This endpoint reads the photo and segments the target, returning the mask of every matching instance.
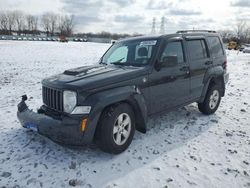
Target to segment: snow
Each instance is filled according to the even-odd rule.
[[[215,115],[208,116],[202,115],[198,110],[196,104],[192,104],[177,110],[150,118],[148,124],[148,131],[145,135],[137,132],[129,149],[120,155],[112,155],[104,153],[95,146],[87,147],[68,147],[59,145],[44,137],[22,128],[16,117],[16,106],[22,94],[29,94],[28,104],[31,108],[35,109],[41,105],[41,80],[48,76],[62,72],[66,69],[70,69],[84,65],[90,65],[98,61],[101,56],[109,46],[108,44],[86,43],[72,43],[13,41],[0,41],[0,166],[0,186],[13,187],[68,187],[72,185],[89,188],[102,187],[186,187],[250,187],[250,86],[250,54],[245,54],[232,51],[228,51],[228,71],[230,75],[230,80],[227,86],[226,95]]]

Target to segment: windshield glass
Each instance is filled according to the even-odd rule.
[[[147,65],[150,61],[154,52],[156,49],[157,39],[152,39],[154,40],[138,40],[121,42],[115,43],[107,52],[103,57],[102,59],[102,63],[107,64],[124,65],[131,66],[129,65],[136,66],[142,66]]]

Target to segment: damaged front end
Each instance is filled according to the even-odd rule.
[[[48,115],[44,109],[40,108],[37,113],[32,110],[29,109],[25,101],[27,100],[27,95],[23,95],[21,101],[18,105],[18,109],[17,116],[20,122],[23,127],[34,131],[49,138],[54,141],[66,144],[75,145],[80,145],[84,144],[84,133],[81,128],[82,122],[82,120],[86,118],[84,117],[76,117],[78,116],[71,117],[62,115],[57,117],[55,117]]]

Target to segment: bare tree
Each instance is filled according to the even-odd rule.
[[[32,29],[33,16],[31,15],[26,15],[26,18],[27,30],[31,31]]]
[[[22,11],[17,11],[19,10],[13,12],[14,19],[14,23],[15,22],[18,34],[19,35],[21,34],[22,30],[26,29],[25,28],[24,15]]]
[[[7,34],[8,26],[8,20],[6,12],[0,12],[0,28],[4,34]]]
[[[250,42],[250,26],[248,25],[246,25],[245,29],[243,31],[243,42],[247,42],[246,43]]]
[[[37,30],[38,24],[38,18],[36,16],[30,15],[26,15],[26,19],[27,29],[30,33],[34,34]]]
[[[241,40],[243,37],[244,30],[246,29],[246,25],[245,21],[238,21],[236,24],[236,25],[234,30],[236,35],[239,40]]]
[[[228,42],[234,35],[233,31],[229,30],[221,30],[217,31],[219,32],[223,40],[223,42]]]
[[[8,34],[11,35],[12,33],[13,28],[14,30],[15,22],[15,16],[13,12],[10,11],[6,13],[7,18],[8,22],[8,30],[9,30]]]
[[[249,43],[250,41],[250,27],[249,23],[248,25],[246,21],[242,20],[243,21],[238,21],[236,24],[234,31],[240,43]]]
[[[33,17],[33,22],[32,29],[33,33],[38,31],[38,17],[36,16]]]
[[[50,23],[49,14],[47,13],[42,15],[41,24],[43,28],[47,34],[48,37],[49,33]]]
[[[42,25],[47,34],[48,37],[49,33],[52,37],[53,36],[57,27],[58,15],[54,14],[55,13],[47,12],[49,13],[45,13],[42,17]]]
[[[74,22],[74,15],[69,15],[71,16],[65,15],[64,15],[60,17],[59,25],[58,28],[61,35],[69,36],[73,34]]]
[[[49,16],[49,29],[51,36],[53,36],[55,32],[57,25],[58,15],[54,14],[55,13],[51,13],[47,16]]]

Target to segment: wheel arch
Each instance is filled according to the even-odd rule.
[[[203,83],[204,85],[200,99],[198,102],[200,103],[204,101],[206,94],[208,90],[211,86],[211,85],[216,84],[220,85],[222,97],[225,95],[225,86],[224,75],[224,71],[222,67],[220,66],[216,67],[214,67],[208,70],[205,75],[204,78]]]
[[[89,127],[87,124],[87,128],[84,137],[85,138],[87,139],[86,142],[92,142],[96,135],[99,122],[101,116],[104,111],[114,105],[118,105],[121,103],[125,103],[129,104],[134,112],[135,118],[136,123],[135,121],[136,130],[137,130],[143,133],[146,133],[147,114],[147,108],[144,97],[136,86],[124,86],[126,87],[121,87],[113,89],[111,89],[101,92],[99,92],[91,96],[87,99],[85,99],[92,102],[91,106],[93,106],[93,109],[89,115]]]

